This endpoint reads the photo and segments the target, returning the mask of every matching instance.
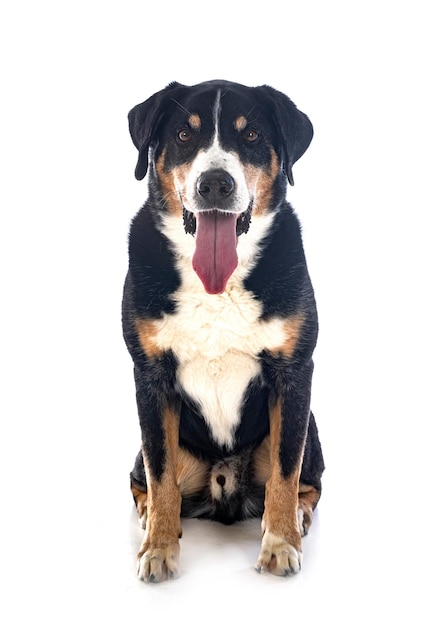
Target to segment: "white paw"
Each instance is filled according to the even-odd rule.
[[[290,544],[282,537],[275,535],[268,531],[265,531],[262,541],[261,549],[256,566],[256,571],[261,572],[268,571],[279,576],[287,576],[298,573],[301,568],[302,552]]]
[[[140,579],[146,582],[160,582],[178,577],[179,551],[179,543],[165,548],[151,548],[146,550],[143,554],[139,552],[137,574]]]

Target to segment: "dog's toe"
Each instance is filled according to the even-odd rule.
[[[287,576],[298,573],[301,568],[302,553],[300,549],[295,548],[284,539],[267,531],[264,535],[261,549],[256,566],[256,570],[261,573],[267,570],[277,576]]]
[[[179,548],[178,544],[164,548],[148,549],[143,553],[139,553],[137,574],[140,579],[146,582],[162,582],[169,579],[172,579],[178,576]]]

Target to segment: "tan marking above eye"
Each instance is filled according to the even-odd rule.
[[[201,119],[199,115],[197,114],[191,114],[188,120],[189,125],[195,130],[199,130],[201,126]]]
[[[235,121],[234,125],[235,125],[236,130],[241,131],[247,126],[247,119],[243,116],[239,116]]]

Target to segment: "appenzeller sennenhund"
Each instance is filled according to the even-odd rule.
[[[156,583],[177,575],[182,516],[207,518],[227,524],[259,515],[262,519],[262,543],[255,569],[283,576],[301,570],[301,538],[309,529],[321,491],[321,477],[324,467],[317,428],[310,407],[313,357],[318,331],[316,304],[304,254],[299,221],[286,198],[287,183],[293,184],[292,167],[309,146],[314,131],[309,120],[287,96],[269,86],[249,87],[218,79],[190,87],[174,82],[129,111],[129,131],[139,154],[134,176],[140,181],[148,174],[148,198],[132,222],[129,239],[129,266],[123,297],[123,325],[125,341],[133,360],[142,445],[131,474],[131,487],[144,534],[138,557],[138,577]]]

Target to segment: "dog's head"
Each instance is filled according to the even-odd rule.
[[[183,215],[186,232],[197,235],[192,263],[208,293],[221,293],[238,263],[236,247],[238,237],[248,230],[251,217],[261,215],[274,208],[280,197],[274,190],[284,190],[286,178],[293,185],[292,167],[309,146],[313,133],[311,122],[285,95],[268,86],[251,88],[238,84],[219,80],[188,87],[174,82],[131,110],[129,114],[129,126],[132,139],[139,152],[135,175],[139,181],[147,174],[149,159],[154,163],[151,179],[164,200],[164,209],[176,215]]]

